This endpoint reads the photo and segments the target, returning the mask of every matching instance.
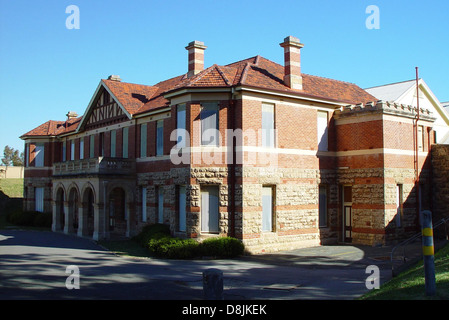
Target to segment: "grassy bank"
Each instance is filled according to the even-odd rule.
[[[425,289],[425,279],[423,261],[419,262],[415,265],[383,285],[377,290],[372,290],[361,298],[361,300],[449,300],[449,244],[438,251],[435,255],[436,292],[436,296],[426,296]]]
[[[22,198],[23,196],[23,184],[24,180],[22,179],[0,179],[0,190],[6,195],[11,198]]]

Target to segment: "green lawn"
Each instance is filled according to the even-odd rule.
[[[23,196],[23,187],[24,179],[0,179],[0,190],[5,194],[11,198],[22,198]]]
[[[435,255],[436,292],[436,296],[426,296],[425,289],[424,267],[422,261],[418,263],[383,285],[377,290],[372,290],[361,298],[363,300],[449,300],[449,244],[438,251]]]

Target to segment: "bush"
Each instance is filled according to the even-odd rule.
[[[244,245],[240,240],[230,237],[222,237],[212,238],[199,242],[194,239],[185,239],[175,238],[170,235],[170,230],[168,225],[160,224],[152,224],[144,227],[140,233],[132,239],[149,250],[151,254],[158,257],[180,259],[188,259],[200,256],[209,256],[227,258],[235,257],[244,254]]]
[[[244,247],[243,243],[239,240],[231,237],[219,237],[217,238],[212,238],[204,240],[201,244],[201,254],[204,256],[213,256],[227,258],[235,257],[244,254]]]
[[[50,228],[52,223],[52,213],[45,213],[34,211],[23,211],[17,208],[9,212],[7,216],[7,221],[15,225],[22,226],[30,226]]]
[[[138,235],[133,238],[134,241],[138,242],[141,246],[146,247],[150,239],[158,239],[163,237],[164,236],[170,236],[170,230],[168,225],[160,224],[149,224],[151,225],[146,225]]]

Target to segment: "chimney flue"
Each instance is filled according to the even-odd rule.
[[[207,47],[205,46],[203,42],[199,41],[191,41],[186,48],[188,51],[188,77],[190,77],[200,72],[204,69],[204,51]]]
[[[304,46],[297,37],[289,36],[285,38],[283,43],[280,43],[280,46],[284,48],[284,83],[292,89],[303,90],[302,79],[300,61],[300,49]]]

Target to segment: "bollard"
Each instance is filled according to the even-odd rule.
[[[435,277],[434,252],[433,234],[432,219],[432,213],[427,210],[421,212],[422,230],[422,243],[423,257],[425,277],[425,285],[426,295],[429,296],[435,295],[436,290]]]
[[[217,269],[208,269],[203,272],[203,289],[204,295],[206,300],[223,300],[223,272]]]

